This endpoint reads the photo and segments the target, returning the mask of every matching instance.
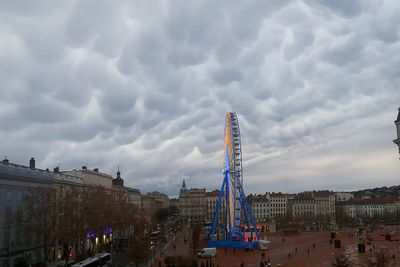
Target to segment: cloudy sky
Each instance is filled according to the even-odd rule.
[[[247,0],[235,5],[230,1],[114,1],[108,0],[58,1],[14,1],[0,0],[0,153],[12,162],[26,165],[30,157],[36,157],[38,167],[51,169],[58,165],[65,171],[85,165],[114,175],[119,165],[126,184],[146,192],[156,190],[176,196],[184,178],[189,187],[219,188],[222,179],[224,119],[226,111],[238,112],[242,138],[245,191],[256,193],[271,191],[296,192],[313,189],[348,190],[377,186],[399,184],[400,163],[398,151],[392,141],[395,137],[394,122],[400,102],[400,1],[369,1],[325,0],[283,1]]]

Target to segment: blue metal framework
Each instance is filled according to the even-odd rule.
[[[225,120],[225,145],[224,143],[225,154],[223,174],[224,175],[210,233],[209,247],[254,248],[258,245],[259,235],[251,209],[248,203],[242,186],[243,182],[242,167],[242,161],[241,142],[239,124],[236,113],[232,112],[227,112]],[[247,228],[242,226],[243,220]],[[225,205],[222,205],[223,200],[225,200]],[[217,219],[222,217],[222,222]],[[250,233],[245,231],[245,229],[250,230]]]

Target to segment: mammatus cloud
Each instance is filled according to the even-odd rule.
[[[400,4],[395,1],[278,1],[274,4],[266,1],[248,1],[234,6],[224,1],[165,2],[147,1],[140,3],[93,1],[71,1],[55,4],[51,1],[37,1],[33,4],[8,1],[0,1],[0,15],[3,19],[0,28],[0,137],[3,141],[0,150],[14,162],[24,163],[33,155],[41,168],[52,168],[60,163],[61,169],[79,168],[83,165],[98,167],[107,173],[115,173],[118,163],[128,185],[138,187],[144,192],[156,189],[172,195],[177,195],[183,177],[187,180],[188,187],[219,188],[223,158],[222,151],[224,115],[228,111],[237,111],[239,118],[243,142],[245,186],[246,192],[285,191],[294,192],[311,189],[345,190],[398,183],[398,154],[391,141],[395,134],[393,121],[399,104],[400,52],[399,32]]]

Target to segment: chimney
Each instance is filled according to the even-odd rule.
[[[82,166],[82,170],[87,170],[87,167],[86,166]]]
[[[58,173],[59,171],[59,167],[58,166],[53,169],[54,173]]]
[[[93,171],[95,172],[99,172],[99,169],[98,168],[94,168]]]
[[[32,169],[36,168],[35,167],[35,159],[32,157],[29,162],[29,167]]]
[[[7,165],[9,162],[10,161],[6,158],[4,159],[3,160],[3,164]]]

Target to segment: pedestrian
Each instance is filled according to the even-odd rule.
[[[224,249],[225,253],[226,255],[227,253],[227,248]]]
[[[264,259],[265,259],[265,255],[264,251],[261,255],[261,258]]]
[[[240,266],[243,267],[244,267],[244,262],[242,262]]]
[[[314,250],[316,246],[314,242],[313,246]]]
[[[308,256],[310,253],[310,249],[308,247],[307,252]]]
[[[290,261],[291,256],[290,252],[289,251],[288,258]]]
[[[265,265],[263,261],[260,261],[260,265],[259,266],[261,267],[265,267]]]
[[[396,257],[394,253],[392,256],[392,257],[394,264],[396,261]]]
[[[296,246],[295,251],[297,254],[297,250],[298,250]]]
[[[162,264],[160,260],[158,263],[158,266],[161,267],[162,267]]]
[[[267,265],[267,267],[271,267],[272,263],[271,265],[270,258],[268,258]]]

